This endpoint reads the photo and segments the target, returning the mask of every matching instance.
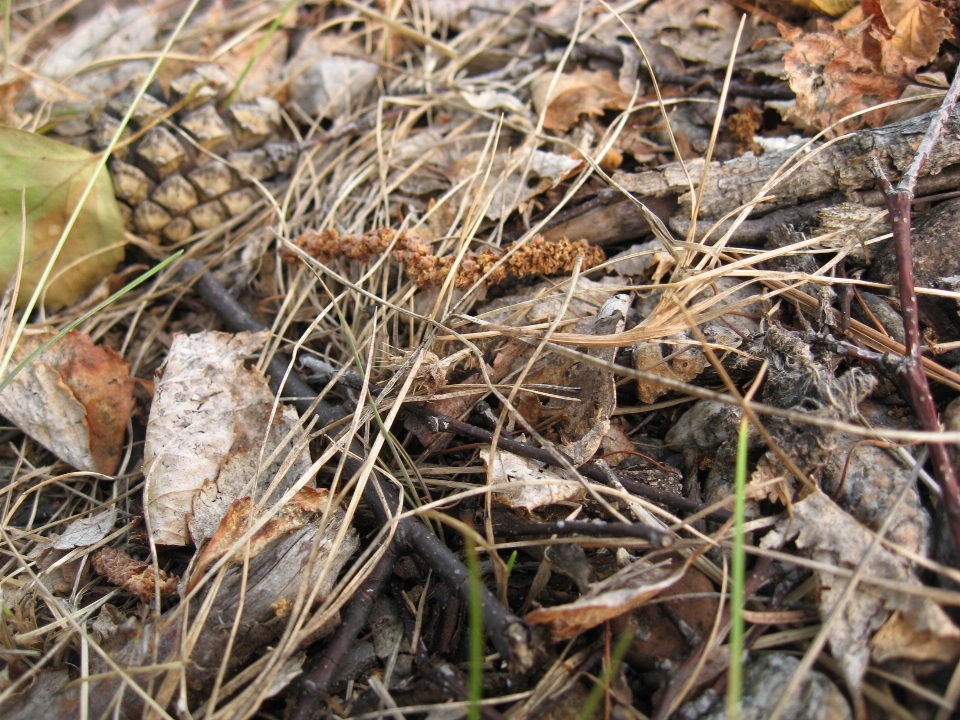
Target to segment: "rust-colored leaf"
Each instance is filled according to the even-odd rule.
[[[249,527],[254,505],[250,497],[236,499],[232,502],[211,539],[202,552],[187,588],[188,592],[201,579],[208,568],[223,556],[230,554],[230,562],[242,562],[245,557],[254,557],[273,541],[302,527],[313,516],[322,512],[327,503],[329,492],[325,489],[303,488],[294,496],[290,502],[251,536],[248,553],[245,543],[240,544],[240,540]]]
[[[820,129],[828,127],[846,116],[898,98],[909,83],[909,67],[900,52],[887,37],[869,22],[863,22],[843,32],[836,31],[828,23],[820,21],[817,32],[805,33],[801,28],[785,32],[784,37],[794,45],[784,56],[784,70],[790,86],[797,96],[796,113],[804,121]],[[871,111],[847,122],[842,130],[854,129],[865,124],[876,127],[883,123],[889,111],[885,108]]]
[[[953,37],[952,25],[942,10],[926,0],[882,0],[879,4],[887,24],[893,32],[891,39],[892,44],[900,53],[911,72],[933,60],[937,56],[942,40]]]
[[[134,405],[133,391],[134,381],[130,378],[128,366],[114,350],[102,345],[96,346],[88,335],[74,331],[65,335],[16,376],[0,396],[0,411],[28,434],[60,458],[79,469],[111,474],[116,470],[122,454],[125,429]],[[19,362],[50,338],[53,332],[24,336],[14,353],[13,362]]]
[[[684,575],[689,563],[685,563],[672,573],[671,565],[651,565],[642,560],[629,565],[601,583],[596,584],[591,590],[575,602],[548,608],[540,608],[528,614],[525,618],[528,622],[550,626],[551,637],[556,640],[569,638],[629,612],[673,585]]]

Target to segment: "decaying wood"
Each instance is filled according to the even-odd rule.
[[[295,603],[318,532],[323,531],[325,538],[333,538],[344,516],[339,509],[324,529],[319,518],[295,532],[276,541],[250,560],[246,580],[239,565],[229,566],[207,619],[189,656],[185,659],[181,653],[184,634],[201,606],[203,598],[190,602],[191,617],[184,615],[185,602],[155,620],[141,625],[132,620],[119,628],[102,646],[121,668],[136,671],[159,663],[184,662],[186,681],[193,699],[200,701],[209,693],[221,666],[242,597],[243,601],[238,628],[228,663],[228,670],[234,670],[281,635],[291,615],[288,611]],[[45,672],[28,689],[5,704],[0,714],[9,720],[25,720],[43,717],[79,717],[81,697],[78,684],[68,684],[67,673]],[[88,717],[139,718],[144,708],[142,698],[111,673],[111,668],[100,656],[91,654],[90,675],[108,674],[88,683]],[[350,529],[338,554],[339,561],[327,572],[324,587],[328,592],[342,566],[357,547],[357,534]],[[180,671],[159,670],[147,673],[141,670],[130,674],[142,687],[153,681],[154,691],[170,679],[176,689]],[[313,568],[312,579],[318,580],[325,563],[324,540]],[[319,636],[333,629],[329,624]],[[241,583],[247,588],[241,593]]]
[[[873,155],[880,158],[886,171],[897,176],[906,170],[919,146],[933,115],[928,114],[876,129],[864,129],[828,143],[815,144],[797,156],[793,171],[786,175],[766,195],[772,198],[755,206],[750,215],[755,218],[838,193],[835,202],[860,190],[859,201],[870,206],[883,207],[885,200],[874,188],[875,180],[862,158]],[[698,238],[716,220],[754,201],[765,185],[796,153],[795,149],[758,156],[748,155],[722,162],[712,162],[700,205]],[[622,196],[588,206],[577,215],[570,211],[543,233],[545,238],[585,238],[596,244],[623,240],[650,234],[649,226],[637,204]],[[656,169],[639,173],[615,173],[612,180],[646,204],[661,220],[670,217],[670,228],[682,235],[689,227],[691,197],[689,180],[680,163],[672,163]],[[960,187],[960,168],[950,167],[960,162],[960,112],[955,110],[946,121],[940,144],[932,152],[916,190],[918,197]],[[737,240],[751,244],[759,241],[769,224],[763,223],[754,228],[746,224]],[[702,174],[703,160],[686,161],[689,177],[698,181]],[[784,223],[809,217],[809,213],[785,212]],[[715,239],[722,235],[728,225],[712,235]]]

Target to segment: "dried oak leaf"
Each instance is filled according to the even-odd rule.
[[[610,71],[604,70],[594,72],[579,69],[571,74],[561,74],[557,79],[551,93],[550,88],[553,78],[553,74],[545,74],[533,82],[531,89],[533,103],[538,113],[545,112],[543,126],[548,129],[566,132],[574,125],[582,114],[598,116],[608,109],[622,110],[628,106],[630,98],[620,87]]]
[[[61,338],[23,369],[0,394],[0,412],[43,446],[77,469],[112,474],[120,463],[126,426],[134,406],[133,390],[134,382],[129,375],[129,367],[118,353],[106,346],[96,346],[88,335],[74,331]],[[13,355],[13,364],[21,362],[53,335],[51,331],[22,337]]]
[[[208,567],[225,555],[230,554],[229,561],[235,563],[243,561],[245,557],[253,558],[273,541],[302,527],[314,516],[322,512],[328,500],[329,492],[325,489],[304,487],[293,498],[249,538],[249,552],[245,543],[237,544],[249,527],[254,504],[250,497],[239,498],[233,501],[210,540],[199,557],[187,588],[188,593],[204,574]]]
[[[784,71],[790,86],[797,96],[796,113],[802,120],[822,130],[846,116],[898,98],[910,82],[910,68],[899,49],[868,20],[842,32],[837,31],[828,23],[819,20],[817,32],[805,32],[801,29],[782,30],[783,37],[794,45],[784,56]],[[890,109],[884,108],[868,112],[848,121],[843,128],[835,128],[833,132],[855,129],[865,123],[874,127],[882,125]]]
[[[528,622],[550,626],[551,637],[556,640],[569,638],[633,610],[679,581],[686,571],[689,563],[684,564],[675,570],[668,564],[653,565],[639,559],[593,587],[575,602],[562,605],[534,610],[525,617]]]
[[[544,385],[567,389],[567,398],[550,397],[545,406],[537,396],[525,392],[519,408],[529,422],[536,425],[544,415],[552,415],[563,439],[562,450],[573,458],[575,464],[583,464],[595,454],[610,427],[610,419],[616,406],[615,379],[613,373],[599,367],[556,355],[548,355],[532,367],[524,382],[534,385]],[[616,295],[607,299],[594,317],[581,319],[574,332],[593,335],[612,335],[623,331],[631,299],[625,295]],[[615,348],[586,348],[585,354],[612,364],[615,354]]]
[[[95,571],[106,578],[110,583],[122,587],[146,603],[155,599],[155,585],[157,577],[151,564],[131,557],[125,552],[114,548],[107,547],[93,555],[92,562]],[[175,595],[179,578],[159,569],[160,595]]]
[[[881,24],[881,30],[886,31],[894,48],[899,51],[911,73],[936,58],[942,41],[953,36],[952,24],[941,9],[926,0],[867,0],[861,4],[860,11],[863,15],[873,16],[875,23]]]
[[[570,478],[565,473],[543,466],[534,460],[498,450],[493,461],[488,448],[479,452],[485,464],[489,467],[492,461],[491,479],[495,484],[526,483],[513,489],[499,490],[496,499],[512,507],[531,511],[539,507],[565,501],[582,499],[584,492],[583,488],[570,482]]]

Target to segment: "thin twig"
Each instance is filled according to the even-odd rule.
[[[897,187],[893,187],[876,157],[871,158],[871,169],[876,177],[878,186],[885,197],[892,226],[895,256],[898,273],[898,284],[905,339],[905,354],[901,372],[911,403],[923,429],[934,432],[941,431],[938,414],[922,364],[921,353],[922,338],[920,329],[919,310],[913,275],[911,214],[917,177],[932,152],[946,120],[960,95],[960,72],[958,72],[944,101],[932,120],[908,170]],[[936,475],[943,492],[944,507],[955,545],[960,549],[960,489],[948,450],[944,442],[930,442],[929,447]]]

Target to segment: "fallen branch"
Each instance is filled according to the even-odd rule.
[[[865,191],[859,200],[865,205],[882,206],[885,200],[874,190],[875,180],[863,158],[872,155],[882,158],[887,171],[900,171],[909,165],[921,143],[933,115],[928,114],[875,129],[860,130],[826,145],[812,146],[810,154],[800,153],[796,170],[785,177],[768,194],[776,197],[753,207],[750,219],[739,232],[736,243],[753,244],[766,226],[755,219],[777,210],[811,202],[838,193],[843,197],[857,191]],[[712,164],[702,196],[698,221],[702,233],[716,220],[754,202],[764,186],[797,151],[789,150],[757,157],[748,155]],[[579,208],[569,208],[541,234],[550,241],[561,237],[584,238],[595,244],[650,235],[649,226],[639,206],[612,188],[599,199],[589,200]],[[689,227],[690,201],[688,180],[679,163],[672,163],[653,170],[636,173],[615,173],[612,180],[645,204],[678,234]],[[925,175],[917,180],[917,196],[940,193],[960,186],[960,168],[949,167],[960,163],[960,113],[951,112],[944,124],[943,140],[930,152]],[[685,162],[691,177],[701,177],[702,159]],[[728,224],[712,235],[716,240],[728,228]]]
[[[345,607],[340,625],[321,655],[318,665],[300,678],[296,688],[289,696],[289,706],[292,710],[287,715],[288,720],[308,720],[318,714],[320,702],[338,668],[340,661],[346,654],[365,624],[373,604],[392,574],[398,558],[397,543],[392,543],[370,574]]]
[[[446,416],[427,413],[422,407],[408,406],[407,410],[420,416],[432,432],[448,432],[486,442],[491,442],[493,438],[492,432]],[[630,492],[680,511],[695,513],[701,512],[709,507],[701,503],[689,500],[679,495],[617,476],[618,481]],[[556,449],[540,448],[502,436],[498,440],[498,448],[512,453],[558,467],[573,463],[572,459]],[[608,484],[608,475],[601,467],[588,464],[575,468],[583,476],[604,484]],[[709,519],[724,522],[731,517],[731,512],[724,510],[715,510],[706,515]],[[661,532],[661,542],[668,536]]]

